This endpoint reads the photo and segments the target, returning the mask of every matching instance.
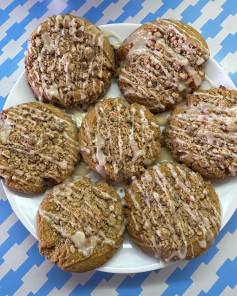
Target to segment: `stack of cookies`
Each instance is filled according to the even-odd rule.
[[[97,26],[82,18],[69,15],[58,15],[39,25],[31,35],[25,59],[27,79],[38,102],[21,104],[3,111],[0,132],[0,175],[12,190],[31,194],[44,193],[48,186],[54,186],[42,200],[37,216],[37,231],[40,253],[66,271],[83,272],[101,266],[115,254],[123,240],[125,225],[134,242],[143,250],[166,262],[194,258],[204,253],[212,244],[220,229],[221,215],[219,199],[210,181],[204,179],[224,178],[237,173],[237,152],[236,148],[237,130],[237,92],[223,87],[202,91],[198,90],[205,76],[204,65],[209,56],[208,46],[199,33],[191,27],[179,21],[160,19],[142,25],[125,40],[115,54],[118,66],[115,70],[114,51],[108,40]],[[165,144],[179,164],[169,161],[158,163],[162,144],[161,130],[156,114],[172,110],[163,134]],[[101,181],[93,182],[89,177],[70,178],[80,158],[80,154],[88,167],[100,176]],[[71,108],[76,106],[88,112],[79,128],[63,108]],[[110,87],[111,78],[115,71],[122,97],[101,99]],[[123,202],[114,188],[114,184],[121,184],[126,190]]]

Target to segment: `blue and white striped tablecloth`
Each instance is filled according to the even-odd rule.
[[[183,295],[188,296],[201,295],[208,295],[237,296],[237,211],[220,233],[211,249],[203,256],[190,262],[184,262],[178,267],[174,265],[164,269],[155,271],[135,274],[113,274],[93,271],[81,274],[73,274],[64,272],[39,255],[36,239],[25,229],[12,210],[0,186],[0,296],[48,295],[52,296],[77,295],[109,296],[124,295],[162,296]],[[24,69],[24,64],[23,60],[29,35],[39,23],[45,21],[47,16],[64,13],[69,13],[87,18],[96,25],[122,22],[143,23],[159,17],[174,18],[190,24],[201,32],[203,36],[207,41],[213,57],[226,71],[237,86],[237,0],[99,0],[0,0],[0,111],[12,86]]]

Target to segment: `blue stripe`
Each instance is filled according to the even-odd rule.
[[[123,7],[123,11],[125,11],[113,22],[110,21],[109,23],[120,23],[125,21],[128,17],[133,16],[133,17],[143,8],[142,3],[145,1],[143,0],[131,0]]]
[[[231,34],[230,34],[221,42],[222,48],[215,56],[214,58],[220,63],[227,54],[231,52],[232,53],[236,52],[237,50],[237,33],[233,34],[235,35]]]
[[[121,295],[122,296],[139,295],[142,291],[141,287],[140,286],[144,281],[150,274],[150,272],[145,272],[143,273],[139,273],[132,277],[129,275],[123,280],[116,290],[117,291],[119,296]]]
[[[93,274],[93,275],[87,282],[83,287],[80,283],[74,289],[69,295],[70,296],[86,295],[90,295],[91,293],[95,288],[102,280],[106,280],[107,281],[111,279],[113,275],[114,274],[109,273],[97,272]]]
[[[171,0],[173,1],[167,0],[163,0],[163,4],[164,3],[155,13],[150,13],[140,22],[143,23],[148,22],[154,20],[159,17],[162,17],[169,9],[173,9],[177,8],[182,1],[183,0]]]
[[[202,13],[201,10],[209,1],[210,0],[200,0],[202,1],[198,1],[195,5],[189,5],[186,10],[184,10],[182,14],[181,14],[183,18],[180,20],[186,23],[192,23],[198,19]]]
[[[117,0],[105,0],[96,8],[94,7],[90,8],[90,10],[84,14],[84,17],[89,20],[93,22],[94,23],[98,22],[104,15],[103,13],[104,9],[105,9],[112,3],[110,2],[116,3],[119,1]]]
[[[86,0],[79,0],[81,1],[75,0],[68,0],[67,3],[68,6],[64,9],[62,10],[61,14],[63,14],[70,13],[72,9],[70,8],[73,7],[73,10],[79,10],[79,8],[83,6],[86,2]]]

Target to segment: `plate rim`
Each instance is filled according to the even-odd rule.
[[[150,271],[164,268],[165,267],[176,264],[177,268],[181,263],[183,265],[187,260],[177,262],[173,262],[169,264],[166,263],[161,266],[156,266],[161,264],[159,262],[155,263],[150,263],[149,265],[145,265],[140,267],[130,267],[126,268],[122,267],[116,267],[102,266],[94,270],[112,273],[137,273]],[[28,225],[28,221],[20,219],[21,215],[20,210],[13,201],[13,199],[8,197],[8,191],[13,191],[11,192],[18,194],[6,186],[3,178],[1,181],[3,189],[10,204],[13,210],[17,217],[28,231],[32,235],[38,240],[37,233],[33,234],[29,229],[32,229]],[[105,24],[97,26],[103,30],[116,26],[123,27],[128,27],[126,26],[134,27],[134,30],[143,24],[135,23],[115,23],[111,24]],[[15,89],[18,85],[25,74],[25,69],[19,76],[15,82],[8,95],[5,103],[2,110],[4,110],[6,105],[7,105],[8,99],[11,95],[11,94]],[[234,83],[229,76],[222,67],[214,58],[210,56],[209,59],[213,63],[219,68],[220,68],[223,73],[228,76],[229,81],[232,85],[233,89],[237,89]],[[31,198],[30,196],[25,198]],[[229,219],[233,216],[231,215]],[[225,225],[220,228],[223,228],[226,224]],[[123,246],[121,245],[120,249]]]

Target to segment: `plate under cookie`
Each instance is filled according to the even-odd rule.
[[[167,265],[148,255],[143,252],[136,246],[131,241],[127,233],[126,235],[123,244],[115,256],[108,262],[98,270],[106,272],[123,273],[129,273],[149,271],[165,267]],[[9,189],[3,184],[7,197],[15,213],[24,225],[35,238],[36,236],[36,214],[40,203],[43,197],[47,192],[42,195],[28,196],[14,192]],[[236,177],[232,177],[222,181],[213,182],[215,188],[220,198],[222,210],[222,226],[223,228],[231,217],[237,207],[237,199],[235,198],[235,193],[237,189]],[[31,89],[29,86],[24,72],[18,79],[11,91],[7,99],[4,109],[20,103],[35,101],[35,98]],[[222,85],[230,89],[236,89],[232,81],[219,65],[215,62],[213,58],[209,58],[205,65],[205,70],[206,74],[216,86]],[[122,24],[112,24],[100,26],[101,29],[116,33],[121,39],[125,39],[130,33],[140,26],[139,24],[134,24],[124,23]],[[121,95],[115,79],[113,78],[111,86],[105,97],[116,97]],[[213,87],[205,80],[200,88],[207,89]],[[112,44],[118,43],[116,39],[111,36],[110,40]],[[96,179],[96,175],[91,174],[91,177]],[[184,264],[182,263],[171,263],[177,265]]]

